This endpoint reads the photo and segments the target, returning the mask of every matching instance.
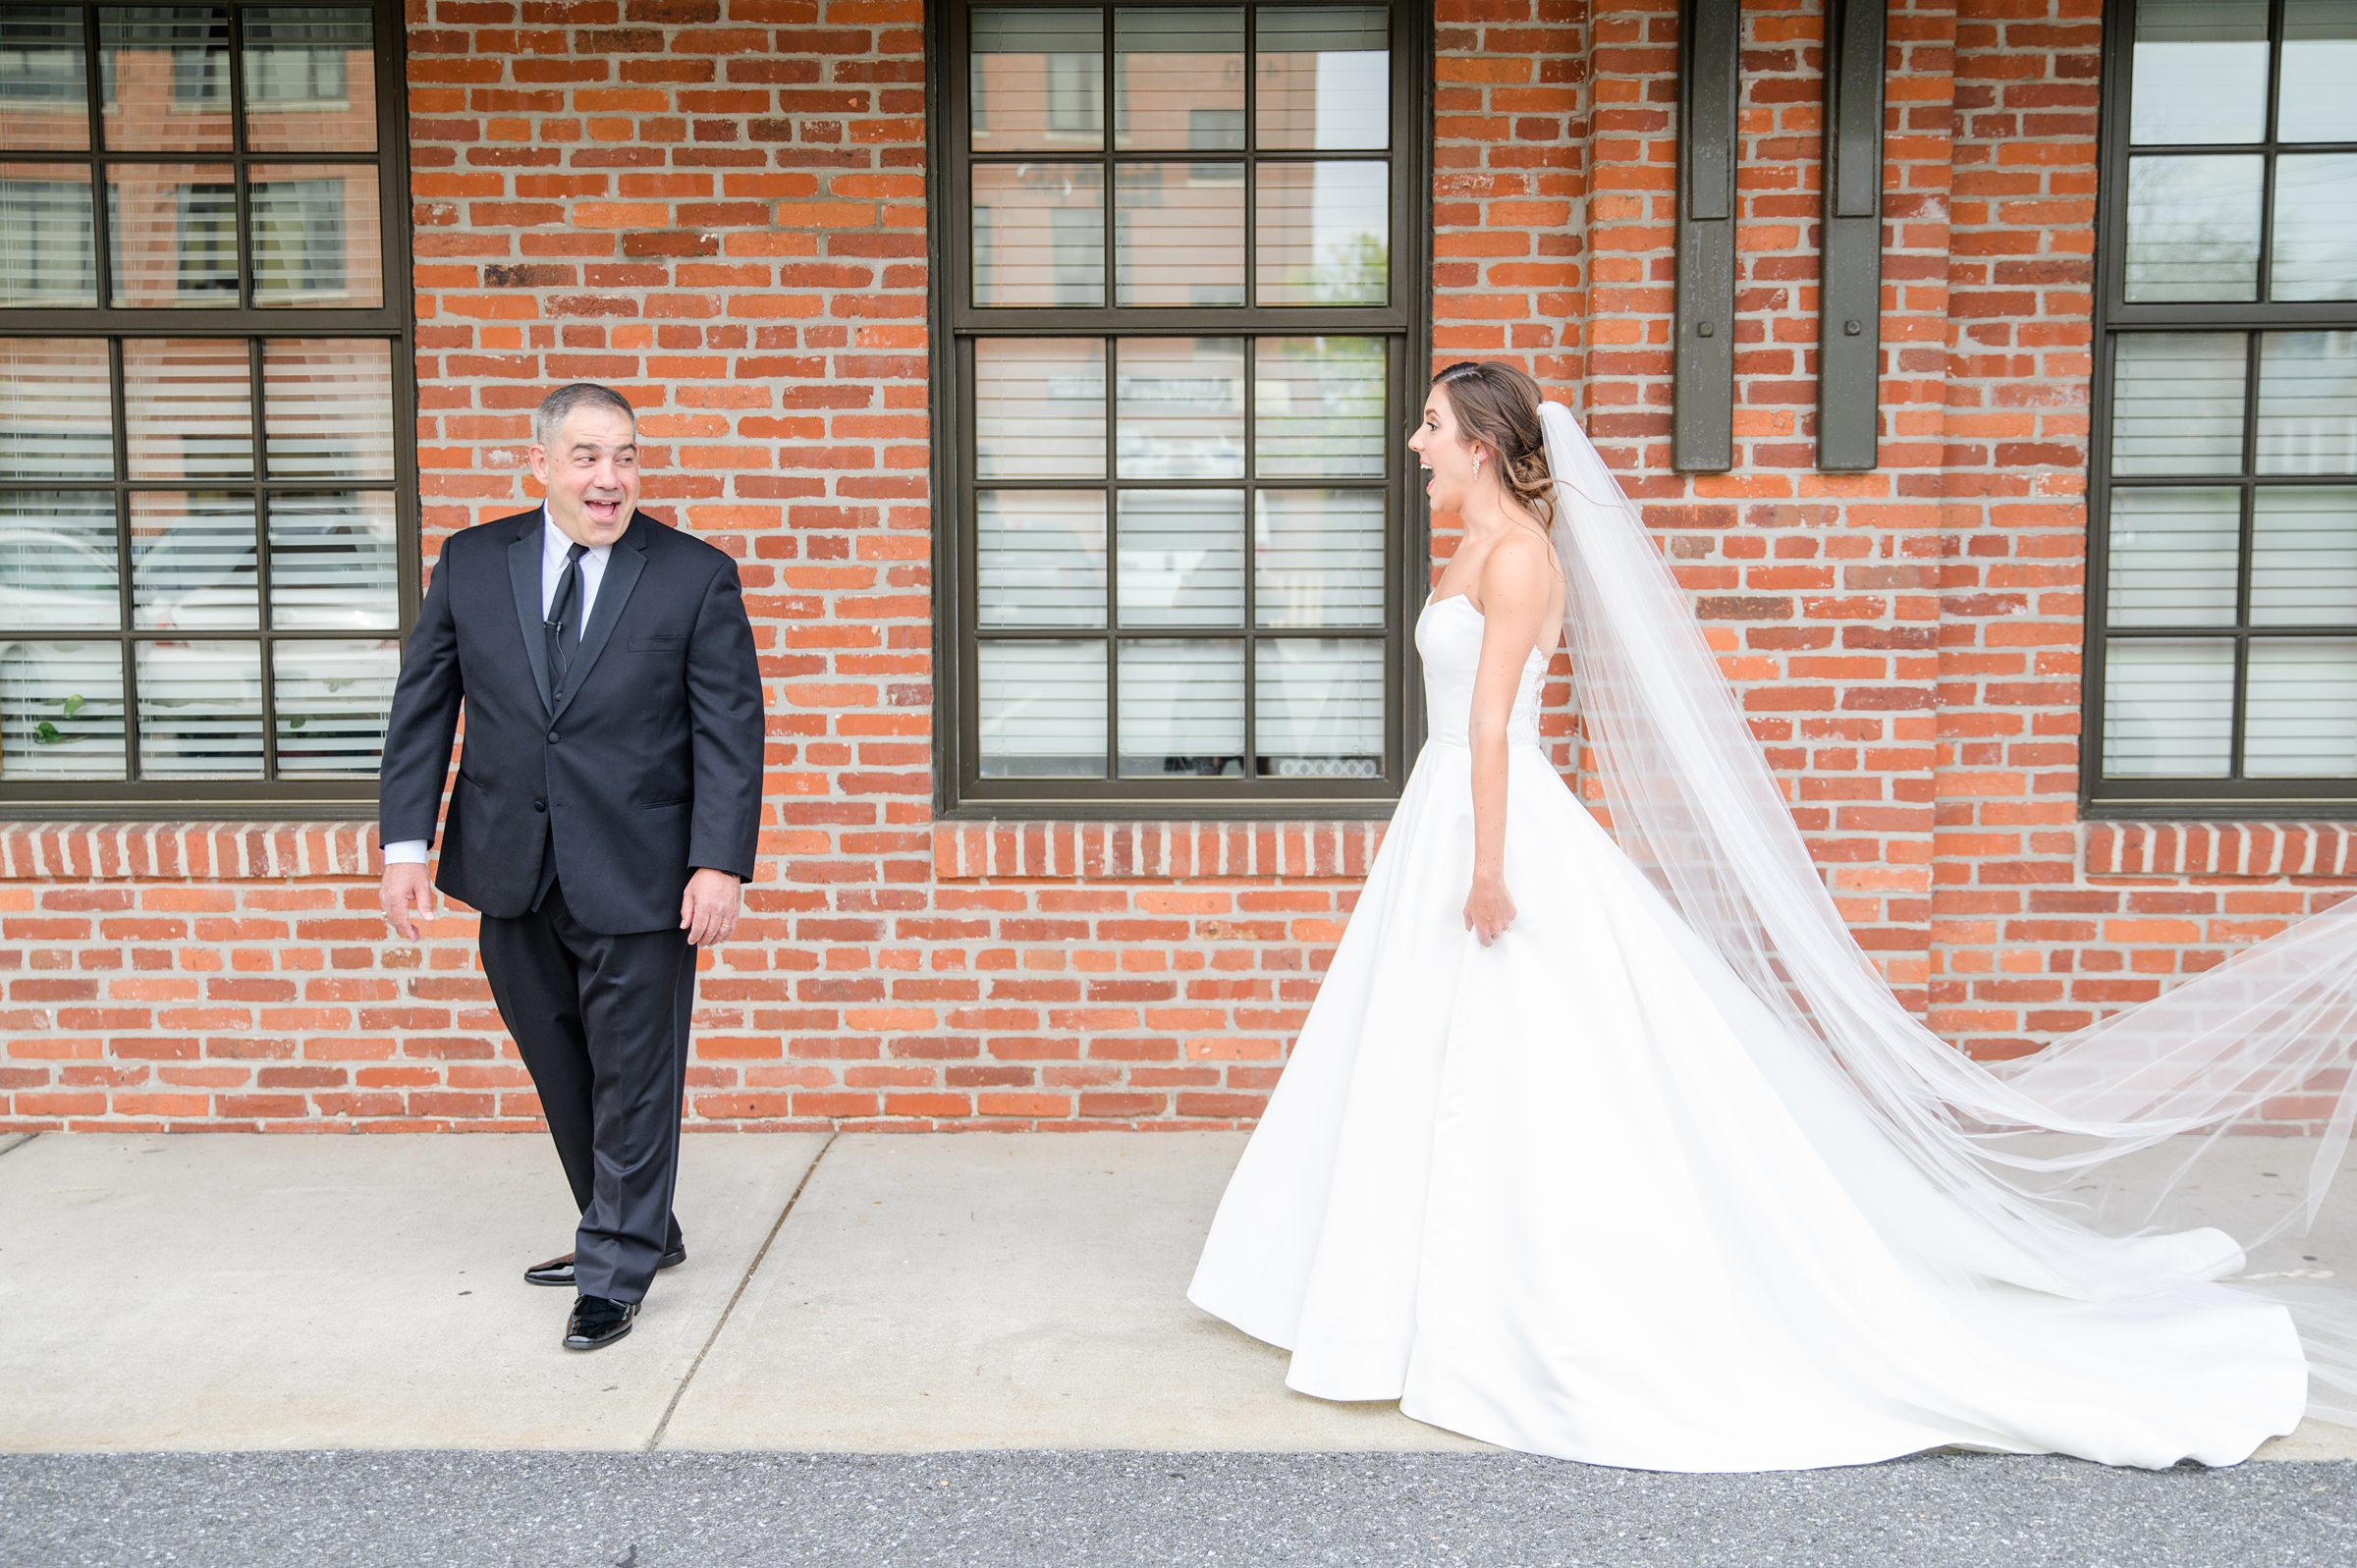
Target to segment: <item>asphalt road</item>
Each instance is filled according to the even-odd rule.
[[[1701,1477],[1607,1470],[1510,1455],[995,1452],[924,1455],[478,1453],[438,1452],[0,1456],[0,1564],[61,1568],[71,1565],[563,1565],[574,1568],[776,1564],[1073,1568],[1435,1563],[1571,1568],[2308,1568],[2357,1564],[2357,1462],[2289,1462],[2145,1473],[2059,1460],[1942,1454],[1850,1470]]]

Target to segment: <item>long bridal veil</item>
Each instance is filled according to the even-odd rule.
[[[2008,1062],[1979,1062],[1938,1039],[1896,1000],[1843,922],[1685,598],[1625,495],[1566,407],[1550,401],[1540,410],[1556,492],[1555,540],[1570,584],[1567,633],[1579,705],[1599,754],[1612,833],[1684,917],[1805,1049],[1822,1052],[1896,1148],[1938,1187],[2042,1265],[2057,1292],[2090,1299],[2128,1298],[2190,1280],[2215,1278],[2284,1303],[2300,1329],[2311,1367],[2311,1414],[2357,1427],[2357,1281],[2258,1257],[2261,1244],[2304,1231],[2326,1196],[2357,1114],[2357,897],[2309,918],[2164,993]],[[2293,1095],[2317,1104],[2325,1133],[2271,1214],[2228,1239],[2206,1210],[2220,1196],[2209,1177],[2221,1136]],[[2120,1159],[2149,1149],[2165,1160],[2158,1175],[2141,1160],[2131,1180]],[[2125,1199],[2139,1240],[2118,1237]]]

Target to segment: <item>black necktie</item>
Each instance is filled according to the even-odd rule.
[[[575,542],[570,546],[557,589],[545,622],[552,678],[552,694],[561,696],[573,653],[579,639],[572,624],[583,587],[579,561],[586,552],[586,546]]]

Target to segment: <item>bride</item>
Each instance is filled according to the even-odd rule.
[[[1414,438],[1434,508],[1461,518],[1464,538],[1416,622],[1432,729],[1288,1064],[1224,1196],[1188,1294],[1198,1306],[1291,1353],[1287,1385],[1329,1400],[1397,1400],[1408,1416],[1517,1450],[1672,1472],[1854,1465],[1943,1445],[2147,1466],[2234,1463],[2311,1414],[2357,1425],[2357,1312],[2344,1288],[2248,1274],[2251,1248],[2312,1216],[2344,1147],[2357,1090],[2342,1089],[2303,1199],[2264,1234],[2233,1237],[2162,1206],[2159,1226],[2099,1228],[2089,1198],[2115,1159],[2186,1133],[2169,1200],[2197,1199],[2202,1156],[2270,1099],[2345,1074],[2357,1023],[2357,898],[2019,1062],[1980,1064],[1928,1033],[1878,979],[1838,915],[1672,576],[1583,432],[1518,368],[1466,361],[1437,377]],[[1566,632],[1583,717],[1602,759],[1611,833],[1572,796],[1538,742],[1540,680]]]

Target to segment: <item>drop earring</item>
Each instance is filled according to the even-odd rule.
[[[1482,460],[1478,455],[1473,459],[1472,465],[1472,471],[1473,475],[1477,480],[1479,473]]]

